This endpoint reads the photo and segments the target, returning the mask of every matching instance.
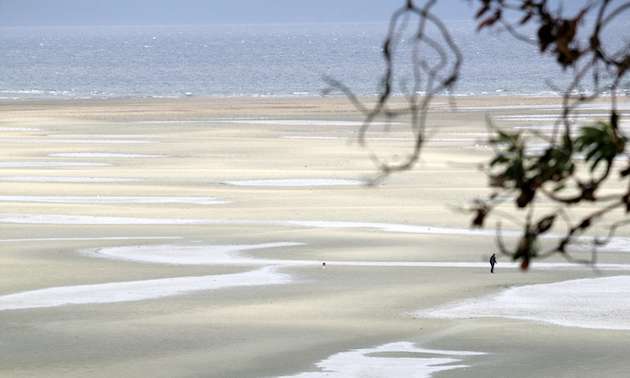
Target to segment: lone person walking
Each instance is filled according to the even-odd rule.
[[[489,261],[491,265],[491,273],[493,273],[494,269],[494,265],[497,264],[496,258],[496,254],[493,254],[490,259]]]

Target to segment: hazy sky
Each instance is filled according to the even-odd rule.
[[[0,0],[0,26],[123,25],[188,24],[298,23],[387,21],[394,10],[405,4],[405,0]],[[474,9],[464,0],[440,0],[435,10],[445,19],[471,19]]]

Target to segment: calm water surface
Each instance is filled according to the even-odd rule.
[[[325,24],[185,26],[0,28],[0,98],[82,98],[250,96],[319,96],[326,85],[322,79],[324,75],[340,80],[359,95],[375,95],[379,89],[378,82],[384,71],[381,47],[387,28],[386,23],[363,23],[359,24]],[[566,85],[569,76],[556,67],[552,57],[539,57],[537,47],[516,40],[505,33],[477,33],[471,21],[448,22],[449,29],[465,58],[460,81],[454,91],[458,95],[503,94],[548,94],[554,91],[550,84]],[[407,37],[399,46],[402,60],[395,66],[403,84],[410,71],[407,55],[411,47]],[[435,57],[429,53],[422,58],[434,63]],[[626,21],[617,27],[623,29],[630,26]],[[400,86],[395,93],[402,94],[404,90]]]

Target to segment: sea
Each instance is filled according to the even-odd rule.
[[[358,96],[374,96],[382,90],[381,80],[386,68],[383,56],[383,42],[388,29],[388,23],[325,23],[320,24],[201,25],[173,26],[41,27],[0,27],[0,99],[172,98],[185,97],[316,97],[325,92],[330,96],[343,96],[339,90],[328,92],[327,77],[336,80]],[[477,31],[474,21],[446,21],[446,28],[461,52],[463,61],[457,86],[437,93],[465,96],[472,95],[557,95],[569,85],[573,71],[561,69],[551,55],[540,54],[538,46],[515,39],[505,31]],[[414,87],[413,72],[413,35],[401,31],[395,66],[394,96],[429,92],[426,78]],[[417,55],[421,67],[449,69],[455,60],[446,48],[447,59],[442,61],[441,56],[423,44]],[[611,26],[606,40],[621,49],[627,41],[630,22],[626,20]],[[433,31],[432,38],[446,47],[439,34]],[[593,90],[592,85],[586,85],[575,90],[588,92]],[[618,93],[630,94],[627,83]],[[530,29],[529,34],[534,35],[536,30]],[[444,70],[441,77],[448,75]]]

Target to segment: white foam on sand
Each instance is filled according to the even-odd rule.
[[[205,122],[222,123],[253,124],[260,125],[279,125],[283,126],[287,125],[304,126],[360,126],[365,123],[362,121],[352,121],[330,120],[294,120],[272,119],[231,119],[227,120],[223,119],[224,120],[209,120]],[[400,124],[399,122],[372,122],[371,125],[381,125]]]
[[[529,285],[511,288],[492,296],[468,300],[436,309],[419,311],[413,315],[436,318],[455,318],[500,317],[535,321],[570,327],[619,330],[630,330],[630,276],[616,276],[590,279],[580,279],[548,284]]]
[[[152,143],[158,143],[155,141],[125,140],[114,140],[92,139],[37,139],[0,139],[1,142],[22,143],[52,143],[75,144],[129,144]]]
[[[557,104],[549,104],[547,105],[515,105],[493,106],[468,106],[456,107],[456,110],[500,110],[505,109],[509,110],[516,109],[561,109],[563,105]]]
[[[82,152],[77,153],[55,153],[47,155],[53,157],[90,158],[157,158],[168,157],[167,155],[149,154],[137,154],[115,153],[102,153]]]
[[[46,137],[52,137],[56,138],[60,137],[67,138],[151,138],[155,137],[159,138],[168,137],[167,135],[151,134],[139,134],[135,135],[131,134],[51,134]]]
[[[516,130],[533,131],[533,130],[540,131],[564,130],[564,125],[557,125],[553,123],[546,124],[538,125],[516,126],[511,127]],[[577,131],[582,125],[577,124],[575,125],[570,125],[570,129],[573,131]],[[537,133],[537,135],[552,136],[554,133]]]
[[[286,242],[248,245],[183,246],[167,245],[110,247],[84,250],[82,254],[120,260],[150,263],[208,265],[266,265],[265,269],[230,275],[176,278],[51,288],[0,296],[0,310],[48,307],[69,304],[106,303],[141,300],[182,294],[193,291],[216,289],[227,287],[286,283],[290,282],[290,276],[275,274],[271,268],[280,266],[319,265],[319,261],[261,259],[239,255],[240,251],[270,248],[300,247],[304,243]],[[524,286],[510,289],[496,296],[462,302],[439,309],[419,312],[415,315],[440,318],[481,317],[503,317],[543,321],[566,326],[613,329],[630,329],[630,298],[626,295],[630,288],[630,275],[589,280],[578,280],[552,284]],[[327,266],[384,266],[475,268],[488,269],[487,263],[420,262],[379,262],[329,261]],[[575,269],[581,267],[576,264],[546,263],[544,269]],[[517,269],[519,264],[502,262],[500,267]],[[142,237],[121,238],[85,238],[85,240],[118,239],[146,239]],[[617,264],[616,268],[630,271],[630,266]],[[319,366],[335,372],[329,363]],[[57,240],[84,240],[84,238],[60,238]],[[34,241],[34,239],[1,240],[4,241]]]
[[[76,162],[0,162],[0,168],[22,168],[35,167],[33,168],[42,167],[88,167],[105,166],[109,166],[112,164],[102,163]]]
[[[372,348],[358,349],[351,350],[333,355],[315,364],[321,371],[313,372],[307,372],[295,375],[277,378],[321,378],[325,377],[334,378],[359,377],[402,377],[427,378],[437,372],[468,367],[470,365],[460,364],[464,357],[482,355],[486,353],[459,351],[435,350],[418,348],[412,343],[403,341],[387,344]]]
[[[266,125],[274,125],[287,126],[291,125],[298,126],[350,126],[352,127],[364,125],[364,121],[352,121],[330,120],[297,120],[275,119],[236,118],[231,118],[229,119],[215,119],[195,120],[173,121],[161,121],[157,120],[153,121],[138,121],[134,123],[168,124],[171,123],[217,123],[243,124]],[[387,125],[400,124],[399,122],[372,122],[371,125]]]
[[[73,304],[108,303],[135,301],[178,295],[205,290],[218,289],[230,287],[269,285],[290,283],[291,279],[289,275],[278,273],[269,267],[244,273],[190,277],[183,277],[134,281],[59,287],[55,287],[0,296],[0,310],[12,310],[51,307]]]
[[[255,265],[278,266],[301,266],[306,265],[319,266],[322,261],[306,260],[265,259],[248,256],[238,252],[255,249],[286,247],[297,247],[305,244],[292,242],[278,242],[273,243],[250,245],[197,245],[193,246],[171,245],[150,245],[110,247],[85,250],[80,252],[91,256],[146,263],[197,265]],[[489,262],[439,262],[405,261],[341,261],[327,260],[327,266],[380,267],[404,267],[437,268],[480,269],[489,270]],[[592,266],[583,264],[538,262],[529,268],[533,270],[593,270]],[[630,264],[598,264],[597,269],[602,270],[630,271]],[[501,262],[500,269],[520,269],[520,263]]]
[[[170,237],[165,236],[161,237],[111,237],[79,238],[37,238],[15,239],[0,239],[0,242],[31,242],[54,241],[90,241],[113,240],[149,240],[178,239],[182,239],[182,237]]]
[[[295,139],[318,140],[352,140],[359,139],[356,137],[343,137],[321,136],[282,136],[279,138],[286,139]],[[411,141],[415,139],[409,138],[362,138],[368,140],[379,140],[400,141]]]
[[[5,202],[26,202],[49,203],[69,203],[92,204],[155,204],[178,203],[206,205],[227,204],[232,202],[219,200],[215,197],[165,197],[115,196],[0,196],[0,201]]]
[[[548,104],[544,105],[515,105],[493,106],[461,107],[457,107],[454,109],[461,110],[484,110],[515,109],[562,109],[563,105],[559,104]],[[579,104],[576,109],[581,110],[609,110],[611,105],[609,103],[591,104],[588,103],[584,104]],[[618,103],[616,105],[617,109],[630,110],[630,103]]]
[[[4,177],[0,177],[0,181],[19,182],[51,182],[66,183],[64,182],[73,183],[95,183],[118,182],[126,182],[143,181],[143,179],[123,178],[115,178],[93,177],[73,177],[61,176],[63,177],[55,176],[6,176]]]
[[[556,121],[560,118],[559,115],[499,115],[492,118],[506,121],[533,122],[552,122]],[[590,114],[581,114],[577,116],[571,116],[569,119],[574,122],[588,122],[593,120],[597,118],[601,118],[610,117],[610,114],[606,115],[605,113],[594,113]]]
[[[607,243],[597,246],[597,252],[630,252],[630,237],[612,237]],[[593,246],[592,243],[585,243],[581,244],[576,244],[575,247],[581,250],[588,251],[592,250]]]
[[[474,229],[463,229],[414,225],[371,222],[321,221],[289,220],[205,219],[178,218],[138,218],[91,216],[44,214],[5,214],[0,216],[0,223],[25,224],[68,224],[85,225],[89,224],[112,225],[179,225],[228,224],[251,225],[332,229],[339,228],[360,228],[376,230],[385,232],[442,235],[453,235],[494,237],[498,236],[496,230]],[[617,252],[630,252],[630,239],[623,237],[613,237],[607,247],[602,246],[601,251],[609,252],[613,250]],[[506,237],[519,237],[522,233],[513,231],[502,231],[501,236]],[[579,248],[588,248],[589,244],[578,245]],[[590,239],[584,237],[584,242],[589,243]],[[598,264],[598,269],[606,265]]]
[[[120,260],[151,263],[187,265],[298,265],[304,262],[294,261],[270,260],[236,256],[235,254],[240,251],[287,247],[304,245],[303,243],[285,242],[270,243],[247,245],[217,245],[195,246],[160,245],[148,245],[113,247],[84,250],[83,254]]]
[[[330,221],[275,220],[241,220],[229,219],[153,218],[138,218],[68,215],[44,214],[19,214],[11,215],[7,214],[0,216],[0,223],[31,224],[97,224],[120,225],[130,224],[139,225],[188,225],[211,224],[246,224],[268,226],[300,227],[309,228],[363,228],[379,230],[383,232],[411,233],[422,234],[463,235],[484,236],[496,236],[496,231],[492,230],[464,229],[385,223]],[[502,236],[520,236],[518,232],[503,231]]]
[[[261,179],[259,180],[237,180],[219,181],[220,183],[228,185],[237,186],[271,187],[309,187],[332,186],[358,186],[368,184],[364,181],[339,179]]]
[[[359,137],[341,137],[319,136],[282,136],[279,138],[288,139],[297,139],[330,140],[357,140]],[[480,138],[431,138],[427,141],[434,142],[475,142],[480,140]],[[415,141],[415,138],[391,137],[384,137],[380,138],[376,137],[377,138],[363,138],[364,140],[377,141]]]
[[[33,128],[14,128],[0,127],[0,131],[42,131],[45,129]]]

